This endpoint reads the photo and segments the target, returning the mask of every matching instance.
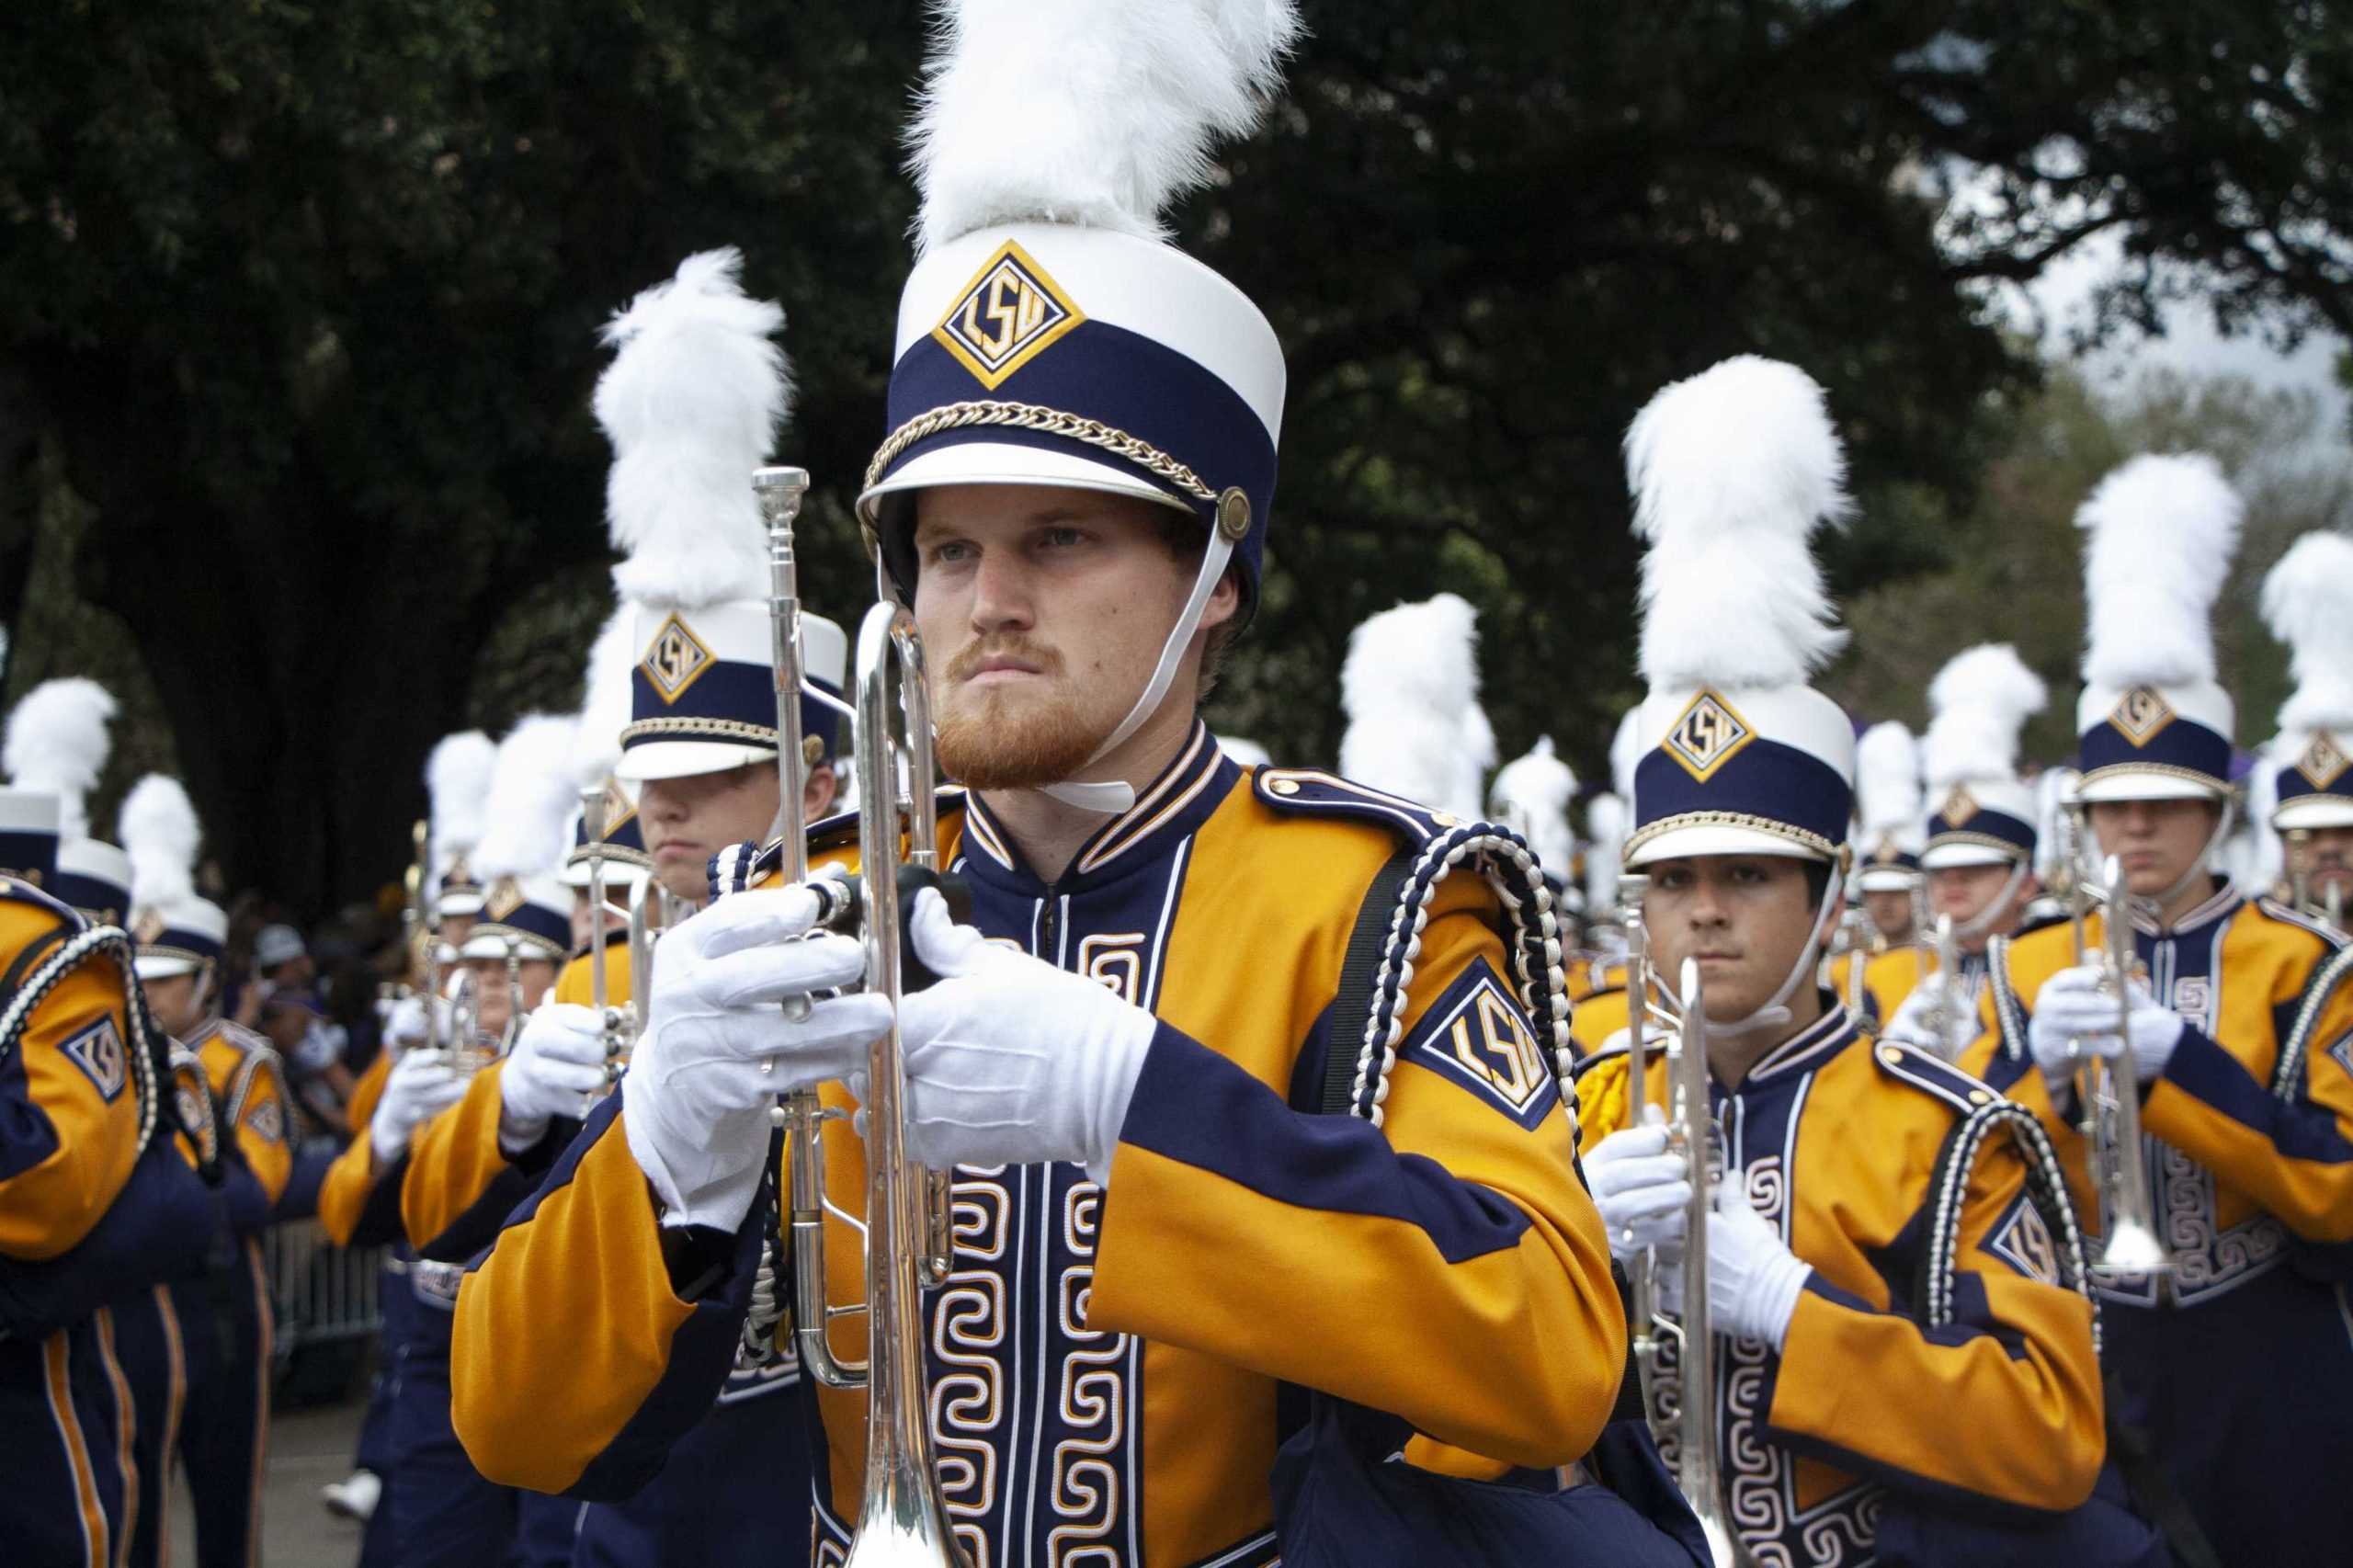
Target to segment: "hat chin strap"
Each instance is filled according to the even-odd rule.
[[[1213,526],[1193,588],[1165,643],[1152,676],[1124,719],[1094,751],[1081,768],[1094,766],[1119,747],[1158,710],[1232,556],[1233,541]],[[1137,799],[1133,787],[1122,780],[1093,782],[1070,780],[1040,786],[1038,791],[1064,804],[1106,815],[1118,815],[1132,808]]]
[[[2234,803],[2226,796],[2220,800],[2217,824],[2209,839],[2188,870],[2162,893],[2152,899],[2132,898],[2131,903],[2152,910],[2158,920],[2163,921],[2165,912],[2200,876],[2211,875],[2211,861],[2235,823]]]
[[[1725,1024],[1709,1023],[1711,1033],[1742,1037],[1768,1028],[1787,1028],[1795,1016],[1787,1004],[1802,982],[1815,972],[1821,949],[1831,920],[1844,908],[1843,869],[1834,859],[1815,922],[1793,968],[1768,1002],[1743,1018]]]
[[[1996,897],[1974,916],[1956,926],[1953,936],[1961,941],[1975,941],[1984,937],[1994,925],[2006,915],[2022,887],[2030,869],[2030,858],[2023,857],[2016,862],[2012,872]]]

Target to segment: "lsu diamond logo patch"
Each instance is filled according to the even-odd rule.
[[[1939,812],[1940,818],[1950,827],[1957,828],[1977,814],[1981,808],[1964,786],[1957,786],[1949,794]]]
[[[1985,1250],[2000,1256],[2022,1275],[2045,1283],[2057,1284],[2061,1279],[2057,1247],[2043,1219],[2030,1201],[2021,1195],[1986,1239]]]
[[[244,1125],[264,1142],[276,1143],[285,1142],[286,1127],[283,1107],[278,1100],[272,1098],[259,1101],[246,1115]]]
[[[104,1102],[111,1103],[121,1092],[127,1081],[127,1057],[123,1041],[110,1014],[88,1026],[62,1043],[63,1051],[93,1083]]]
[[[503,877],[492,886],[485,897],[483,913],[492,922],[503,922],[526,902],[523,892],[516,877]]]
[[[2298,759],[2296,766],[2298,771],[2318,790],[2328,790],[2353,765],[2353,761],[2327,733],[2315,733]]]
[[[648,647],[640,665],[665,704],[674,703],[715,661],[715,657],[675,613],[665,619]]]
[[[931,334],[986,389],[992,391],[1086,318],[1054,281],[1017,243],[1008,241],[986,263]]]
[[[1544,1051],[1539,1046],[1520,1008],[1506,995],[1491,970],[1482,961],[1459,981],[1451,996],[1439,999],[1402,1056],[1439,1072],[1493,1103],[1529,1129],[1538,1126],[1558,1100],[1558,1080]]]
[[[2171,707],[2154,688],[2142,685],[2127,691],[2109,714],[2109,722],[2137,748],[2143,745],[2177,716]]]
[[[1661,747],[1698,781],[1704,783],[1754,738],[1755,731],[1728,703],[1712,691],[1703,690],[1688,705],[1661,743]]]

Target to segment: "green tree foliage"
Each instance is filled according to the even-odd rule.
[[[917,0],[645,0],[603,8],[427,0],[97,6],[15,6],[0,36],[0,619],[19,633],[40,520],[85,516],[64,580],[131,639],[231,877],[319,907],[397,867],[425,749],[446,730],[573,699],[578,655],[602,610],[601,443],[586,414],[599,320],[694,248],[741,244],[756,290],[785,301],[801,397],[784,448],[819,478],[808,526],[813,600],[847,614],[868,592],[846,506],[877,435],[911,195],[896,165],[925,28]],[[1938,571],[1956,556],[1973,479],[2030,389],[2032,369],[1993,326],[1984,295],[2105,227],[2124,232],[2133,263],[2105,319],[2144,319],[2168,289],[2204,290],[2226,322],[2342,321],[2346,28],[2336,8],[1790,0],[1582,6],[1316,4],[1286,106],[1178,220],[1183,240],[1267,305],[1293,363],[1271,576],[1212,717],[1297,757],[1329,757],[1339,730],[1332,678],[1349,627],[1394,599],[1451,586],[1482,607],[1490,704],[1506,753],[1550,729],[1587,771],[1631,695],[1631,553],[1617,449],[1626,421],[1658,385],[1739,350],[1791,358],[1830,387],[1866,511],[1835,552],[1842,589]],[[5,695],[72,662],[21,635]]]

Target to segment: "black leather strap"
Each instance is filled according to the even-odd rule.
[[[1318,1108],[1322,1115],[1346,1115],[1350,1109],[1363,1030],[1372,998],[1372,988],[1383,946],[1393,923],[1399,892],[1417,858],[1415,847],[1400,847],[1375,875],[1365,894],[1347,949],[1336,994],[1327,1016],[1324,1083]]]

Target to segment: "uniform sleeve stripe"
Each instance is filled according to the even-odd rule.
[[[2269,1136],[2282,1156],[2329,1165],[2353,1162],[2353,1143],[2347,1143],[2330,1111],[2301,1103],[2284,1104],[2270,1096],[2221,1044],[2194,1026],[2186,1026],[2165,1077],[2222,1116]]]
[[[1307,1209],[1394,1220],[1418,1227],[1451,1265],[1516,1246],[1529,1224],[1527,1214],[1501,1195],[1455,1177],[1432,1160],[1396,1153],[1378,1129],[1356,1118],[1304,1115],[1292,1110],[1271,1090],[1233,1063],[1164,1023],[1160,1024],[1134,1093],[1120,1140],[1237,1184],[1268,1199]]]

